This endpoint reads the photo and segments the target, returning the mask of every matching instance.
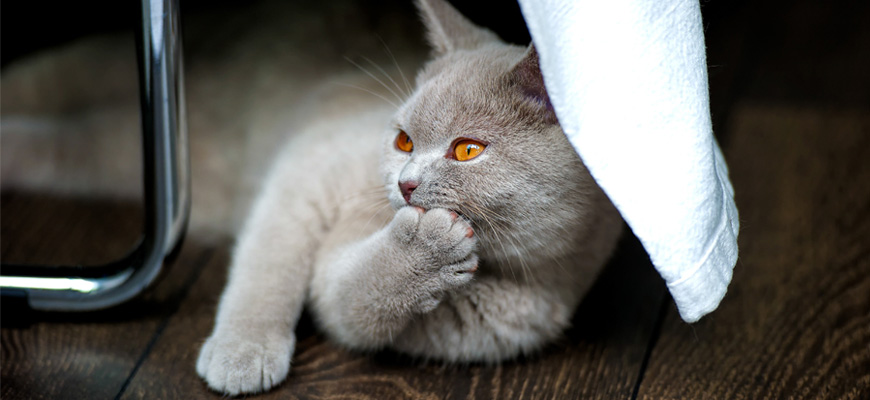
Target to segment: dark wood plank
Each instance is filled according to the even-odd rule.
[[[310,318],[304,317],[297,331],[298,342],[289,379],[276,389],[259,397],[264,399],[281,398],[317,399],[330,398],[368,399],[409,398],[421,399],[472,398],[579,398],[630,399],[663,296],[664,287],[636,240],[625,240],[617,258],[609,265],[576,315],[573,328],[566,333],[565,338],[537,356],[497,366],[473,365],[446,366],[438,363],[423,364],[392,353],[358,354],[346,351],[325,339],[312,325]],[[207,270],[196,283],[124,394],[124,398],[221,398],[219,394],[211,392],[197,376],[194,367],[199,348],[212,327],[216,303],[225,281],[226,254],[208,265]]]
[[[193,281],[203,262],[212,253],[208,248],[189,240],[176,261],[157,285],[142,297],[130,303],[111,310],[82,314],[37,313],[16,308],[4,300],[0,336],[0,381],[0,396],[4,399],[74,399],[113,398],[121,389],[140,361],[154,337],[177,308],[180,298]],[[75,223],[75,217],[66,213],[64,208],[42,207],[47,203],[43,197],[27,202],[28,196],[22,196],[14,201],[21,201],[21,213],[3,213],[3,235],[18,235],[16,242],[22,237],[38,239],[37,233],[56,236],[58,240],[63,239],[63,228]],[[104,246],[122,248],[127,238],[117,234],[113,240],[110,235],[102,242],[85,240],[77,241],[83,252],[72,255],[86,255],[89,250],[96,253]],[[97,207],[119,217],[136,218],[136,214],[124,213],[130,207],[99,201],[93,202],[79,201],[76,206],[80,209]],[[19,223],[16,218],[35,212],[44,213],[44,218],[53,222],[48,225]],[[67,245],[59,242],[61,247],[28,247],[24,250],[18,250],[23,257],[30,257],[34,248],[48,252]],[[25,210],[27,203],[38,210]],[[49,253],[48,258],[57,256]]]
[[[140,202],[123,199],[106,199],[66,196],[34,192],[14,192],[4,191],[0,200],[0,213],[3,217],[0,224],[0,259],[4,263],[57,265],[96,265],[120,259],[134,248],[143,231],[143,210]]]
[[[777,399],[782,398],[838,398],[865,399],[870,397],[870,241],[870,117],[865,110],[822,112],[815,109],[753,105],[743,105],[734,116],[733,131],[726,151],[741,213],[740,256],[731,287],[719,310],[695,325],[684,324],[672,308],[668,314],[640,388],[640,398],[719,398]]]

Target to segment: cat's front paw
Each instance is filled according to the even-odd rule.
[[[291,334],[288,336],[276,334],[255,335],[249,332],[244,335],[234,332],[215,332],[205,343],[200,352],[196,367],[197,372],[213,390],[231,395],[262,392],[270,389],[283,381],[289,373],[291,359],[295,346],[295,335]]]
[[[423,311],[433,308],[438,302],[441,294],[445,291],[459,287],[470,282],[478,267],[478,258],[474,251],[478,240],[471,226],[466,220],[450,210],[437,208],[426,211],[420,208],[408,206],[399,210],[394,218],[391,228],[392,236],[409,255],[428,290],[432,297],[424,301],[425,296],[421,297]]]

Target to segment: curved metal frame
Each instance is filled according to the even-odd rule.
[[[137,33],[143,144],[145,211],[145,232],[134,251],[122,259],[105,265],[89,267],[73,266],[37,266],[3,265],[0,278],[0,291],[5,296],[26,296],[29,306],[35,309],[57,311],[86,311],[107,308],[124,302],[138,295],[155,280],[161,271],[164,259],[179,244],[187,225],[190,206],[190,188],[180,23],[178,12],[178,0],[142,0],[142,25]]]

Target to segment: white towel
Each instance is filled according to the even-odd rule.
[[[725,294],[737,257],[737,236],[739,221],[725,162],[712,134],[703,30],[698,0],[520,0],[521,9],[538,52],[547,90],[564,131],[598,183],[609,196],[649,254],[653,263],[665,281],[684,321],[693,322],[715,309]]]

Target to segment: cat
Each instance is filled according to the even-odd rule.
[[[233,395],[266,391],[287,378],[295,345],[294,329],[304,305],[309,307],[318,326],[334,341],[353,350],[393,349],[416,357],[457,362],[498,362],[537,351],[560,335],[570,321],[573,312],[615,246],[622,224],[618,213],[590,175],[564,135],[548,100],[535,49],[505,44],[494,33],[473,24],[443,0],[417,0],[433,53],[432,59],[418,72],[414,89],[401,104],[390,105],[359,92],[335,87],[321,91],[323,107],[310,115],[313,122],[293,134],[275,162],[238,239],[227,284],[219,304],[214,330],[202,346],[195,368],[211,389]]]

